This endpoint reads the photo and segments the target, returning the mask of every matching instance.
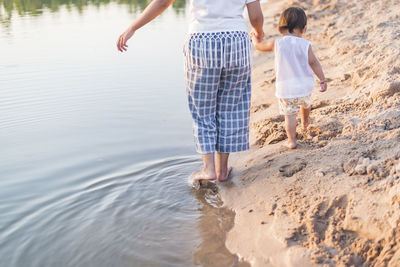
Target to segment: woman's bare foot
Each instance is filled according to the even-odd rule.
[[[217,178],[217,181],[222,182],[224,182],[228,180],[229,178],[229,176],[232,170],[232,167],[229,167],[227,171],[227,173],[220,173]]]
[[[191,174],[190,179],[190,180],[194,181],[209,180],[216,180],[217,178],[217,177],[216,173],[208,173],[207,171],[203,170],[202,171],[198,171]]]
[[[288,149],[292,149],[291,150],[296,148],[297,146],[297,142],[293,141],[288,141],[286,144],[282,145],[284,147]]]

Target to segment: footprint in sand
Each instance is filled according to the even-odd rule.
[[[279,170],[282,175],[286,177],[292,177],[295,173],[299,172],[306,167],[307,163],[303,161],[299,162],[296,162],[294,163],[281,166]]]
[[[270,104],[260,104],[262,105],[258,105],[251,108],[251,110],[253,113],[267,109],[269,106],[270,108]]]

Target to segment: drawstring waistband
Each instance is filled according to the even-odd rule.
[[[251,44],[248,32],[234,31],[236,32],[221,32],[199,33],[194,33],[189,35],[184,47],[185,63],[186,68],[200,67],[201,68],[225,68],[247,66],[251,65]]]

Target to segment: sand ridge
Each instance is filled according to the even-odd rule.
[[[326,0],[284,1],[273,0],[264,5],[266,39],[280,37],[276,28],[280,11],[291,5],[299,6],[305,9],[309,18],[308,31],[305,38],[310,40],[329,80],[328,93],[320,93],[316,89],[313,98],[312,123],[307,131],[298,130],[299,148],[291,152],[280,146],[286,138],[282,117],[278,115],[277,101],[274,96],[274,71],[273,54],[254,52],[253,90],[251,124],[251,151],[233,156],[234,179],[219,188],[220,194],[226,206],[231,208],[236,214],[234,226],[227,235],[226,247],[247,261],[253,266],[400,266],[400,15],[398,11],[398,0],[364,1]]]

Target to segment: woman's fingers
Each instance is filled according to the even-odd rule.
[[[127,41],[125,37],[123,36],[125,35],[121,35],[118,40],[118,42],[117,47],[120,52],[122,52],[127,51],[127,47],[128,47],[126,43]]]
[[[126,51],[124,48],[125,39],[124,36],[121,36],[120,40],[121,38],[121,40],[120,44],[121,52]]]
[[[123,52],[122,48],[123,40],[123,35],[120,35],[117,42],[117,47],[118,51]]]
[[[131,38],[134,32],[128,31],[125,32],[119,36],[117,43],[117,47],[118,51],[122,52],[127,51],[128,45],[127,46],[127,41]]]
[[[125,51],[127,51],[127,46],[128,48],[127,42],[127,40],[124,35],[122,45],[122,49]]]

